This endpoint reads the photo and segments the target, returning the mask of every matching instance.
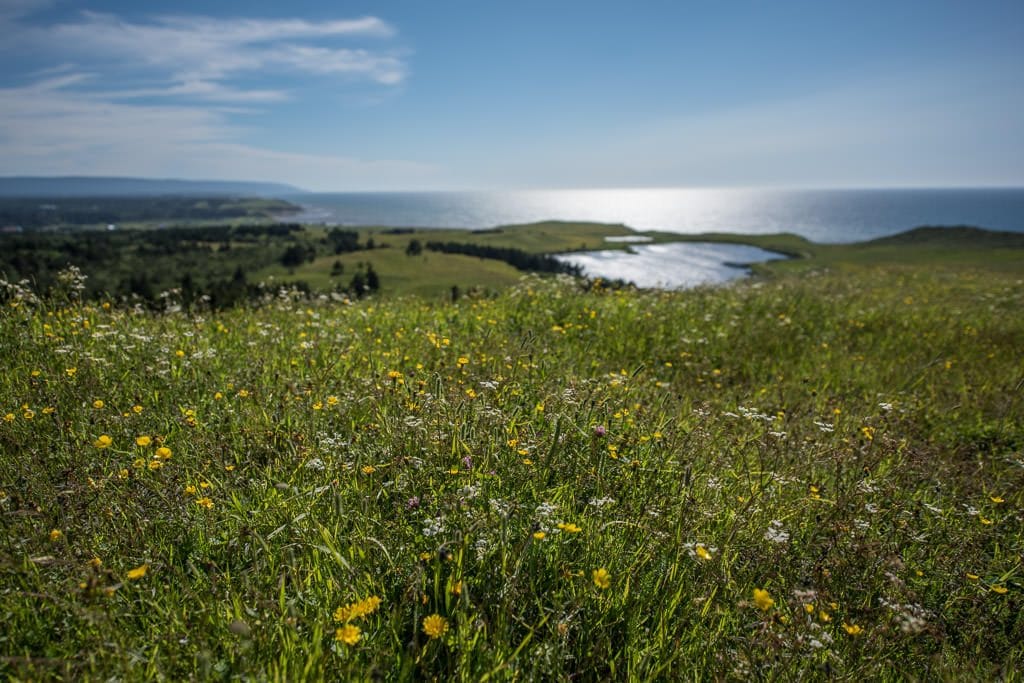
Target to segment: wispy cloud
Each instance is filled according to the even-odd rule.
[[[243,128],[230,119],[235,110],[166,104],[148,105],[116,102],[102,97],[85,96],[61,86],[79,84],[81,74],[55,78],[23,87],[0,89],[0,154],[4,159],[4,173],[41,175],[66,174],[285,180],[310,189],[352,188],[369,189],[396,183],[409,187],[430,187],[441,171],[432,165],[401,160],[371,160],[333,155],[301,154],[250,145],[242,141]]]
[[[406,78],[407,69],[402,51],[395,47],[396,29],[376,16],[313,22],[302,19],[227,19],[204,16],[166,16],[130,21],[114,15],[87,11],[49,25],[29,20],[33,11],[46,7],[46,0],[0,0],[0,22],[12,38],[0,46],[0,58],[14,64],[15,56],[32,55],[35,69],[21,73],[8,69],[22,84],[0,89],[0,152],[7,173],[58,174],[72,173],[281,179],[309,187],[367,186],[400,178],[412,185],[421,185],[438,170],[427,165],[399,160],[364,160],[342,156],[299,154],[244,143],[256,131],[247,115],[297,96],[290,88],[316,85],[344,93],[345,84],[359,85],[359,92],[391,90]]]

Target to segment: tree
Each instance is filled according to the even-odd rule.
[[[421,242],[417,239],[412,239],[408,244],[406,250],[406,256],[416,256],[421,254],[423,249]]]

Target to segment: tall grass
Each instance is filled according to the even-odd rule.
[[[138,679],[662,679],[826,676],[848,678],[1019,678],[1022,656],[1024,454],[1024,283],[1007,277],[886,269],[673,293],[582,290],[570,281],[529,278],[499,297],[432,305],[415,299],[348,304],[282,294],[261,306],[213,314],[153,313],[76,301],[73,278],[64,300],[41,301],[11,286],[0,322],[0,525],[0,672],[13,678]]]

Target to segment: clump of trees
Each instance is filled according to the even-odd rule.
[[[467,243],[430,241],[426,243],[426,249],[439,252],[469,255],[483,258],[500,260],[509,264],[521,271],[547,273],[561,273],[577,276],[582,276],[582,270],[578,265],[562,262],[548,255],[542,254],[533,254],[519,249],[508,247],[499,247]]]

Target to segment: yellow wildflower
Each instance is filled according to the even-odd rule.
[[[51,542],[55,542],[61,539],[63,535],[62,530],[54,529],[49,532],[49,538]]]
[[[702,545],[698,544],[694,550],[697,556],[701,559],[707,561],[712,559],[711,553]]]
[[[141,435],[136,438],[136,445],[144,447],[150,445],[152,441],[151,437],[147,435]]]
[[[370,465],[366,465],[361,468],[362,474],[368,475],[373,474],[376,470],[375,466]]]
[[[103,400],[97,399],[92,404],[95,409],[101,409],[103,408],[105,404]]]
[[[361,631],[358,626],[351,624],[346,624],[335,631],[335,640],[347,644],[345,645],[354,646],[360,639],[361,635]]]
[[[558,523],[557,527],[561,530],[568,533],[579,533],[583,530],[580,527],[573,523]]]
[[[1004,502],[1003,498],[999,496],[990,496],[990,500],[995,504],[1000,504]]]
[[[165,460],[171,458],[172,452],[170,448],[165,446],[162,446],[157,449],[155,454],[157,458],[163,459]]]
[[[533,538],[537,540],[543,540],[547,534],[543,531],[537,531],[532,534]]]
[[[381,603],[381,598],[377,596],[371,596],[362,600],[343,606],[337,608],[333,615],[336,622],[346,622],[369,615],[376,611]]]
[[[128,580],[136,580],[141,578],[145,576],[148,570],[148,564],[142,564],[140,566],[128,571],[126,575]]]
[[[196,504],[203,507],[207,509],[212,509],[214,506],[212,499],[208,497],[203,497],[196,500]]]
[[[753,599],[756,606],[765,612],[774,606],[775,602],[771,597],[768,591],[763,589],[755,588],[753,591]]]
[[[860,635],[863,631],[862,627],[856,624],[848,624],[843,621],[842,627],[849,635],[854,636]]]
[[[93,443],[94,446],[99,449],[104,449],[110,447],[112,444],[112,438],[106,434],[101,434]]]
[[[604,567],[592,571],[592,579],[595,585],[602,590],[610,588],[610,574]]]
[[[445,634],[449,630],[448,621],[443,617],[437,614],[433,614],[424,618],[422,622],[422,627],[425,634],[431,639],[438,638]]]
[[[1006,586],[1001,584],[994,584],[989,587],[992,591],[998,594],[1005,594],[1008,590]]]

